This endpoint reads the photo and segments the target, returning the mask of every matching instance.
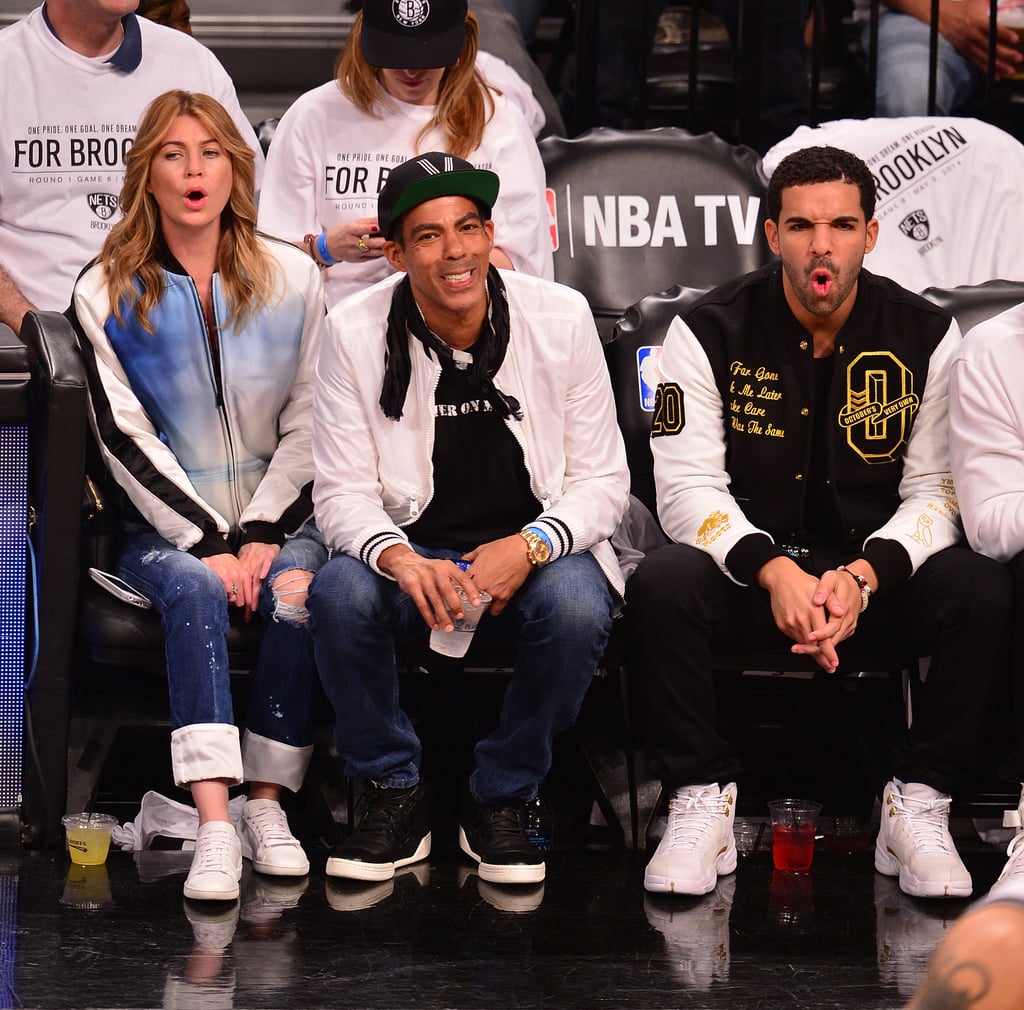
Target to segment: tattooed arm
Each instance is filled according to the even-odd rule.
[[[924,982],[907,1005],[906,1010],[1018,1010],[1024,1006],[1024,963],[1019,955],[1024,948],[1024,902],[994,901],[966,912],[955,924],[934,953]]]

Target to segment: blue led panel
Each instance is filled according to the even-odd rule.
[[[26,425],[0,426],[0,809],[20,809],[24,694],[25,682],[25,639],[27,528],[28,429]]]

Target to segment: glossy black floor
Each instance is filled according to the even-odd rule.
[[[858,763],[834,726],[804,735],[804,765],[773,744],[773,769],[740,793],[739,867],[705,898],[645,896],[642,883],[645,854],[631,851],[598,815],[584,750],[594,754],[593,740],[561,739],[548,787],[560,816],[544,885],[503,889],[480,880],[456,845],[457,781],[470,757],[474,728],[438,726],[423,734],[435,789],[433,852],[428,862],[403,870],[392,883],[348,887],[326,879],[323,869],[336,818],[344,817],[344,803],[322,766],[314,800],[303,793],[289,804],[292,823],[311,856],[313,871],[298,883],[244,872],[241,901],[224,907],[184,902],[180,891],[191,855],[178,850],[112,851],[104,867],[74,868],[63,849],[12,853],[1,863],[3,1007],[58,1008],[230,1007],[241,1008],[796,1008],[900,1008],[919,980],[931,951],[968,902],[919,901],[902,895],[892,880],[873,873],[871,852],[877,815],[853,778],[828,794],[812,871],[804,875],[774,871],[763,817],[765,780],[821,790],[810,768],[833,761],[818,745],[827,736]],[[152,727],[120,734],[97,793],[96,806],[129,819],[144,788],[159,788],[183,799],[163,782],[167,730]],[[982,842],[968,816],[953,821],[978,894],[992,884],[1002,864],[1002,848]],[[584,719],[588,732],[601,736],[601,720]],[[750,754],[748,764],[765,765],[764,755]],[[831,782],[844,782],[833,763]]]
[[[766,846],[742,857],[737,871],[704,899],[646,896],[642,889],[642,860],[621,849],[563,846],[551,856],[546,884],[526,889],[499,888],[480,881],[446,834],[438,834],[430,861],[402,871],[392,883],[350,888],[324,881],[322,848],[310,846],[315,869],[297,884],[244,873],[241,902],[222,909],[182,902],[181,887],[190,856],[182,852],[112,853],[102,868],[74,868],[64,854],[26,854],[5,865],[4,1007],[76,1008],[495,1007],[893,1008],[901,1006],[921,976],[928,956],[965,902],[924,902],[904,897],[891,879],[874,874],[860,838],[825,835],[809,875],[774,872]],[[965,855],[980,891],[992,883],[1001,863],[996,849],[972,845]]]

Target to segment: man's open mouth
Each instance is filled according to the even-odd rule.
[[[812,288],[817,296],[821,297],[825,297],[830,291],[832,284],[832,275],[827,270],[812,270],[811,277]]]

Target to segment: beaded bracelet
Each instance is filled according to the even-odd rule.
[[[326,268],[326,264],[321,261],[317,251],[317,236],[312,234],[305,234],[303,241],[304,245],[309,256],[320,268]]]
[[[853,578],[858,587],[861,597],[861,603],[860,612],[863,613],[867,608],[871,593],[870,586],[865,578],[852,571],[844,565],[840,565],[836,570],[840,572],[845,572]]]

